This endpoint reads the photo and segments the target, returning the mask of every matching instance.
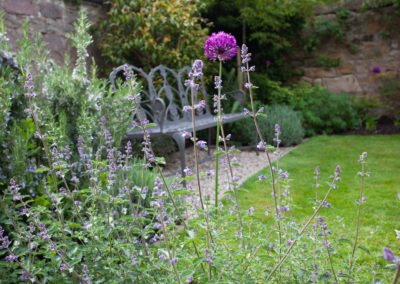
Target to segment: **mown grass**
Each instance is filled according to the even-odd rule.
[[[306,220],[312,213],[315,196],[314,179],[314,172],[316,165],[320,166],[321,176],[319,192],[321,197],[327,192],[329,178],[334,172],[336,166],[340,165],[342,171],[341,175],[342,181],[338,184],[339,188],[334,190],[327,200],[332,204],[331,208],[323,208],[318,215],[325,216],[329,226],[336,237],[342,234],[347,238],[353,240],[355,232],[357,209],[356,201],[359,197],[361,178],[357,173],[362,169],[358,159],[362,152],[368,152],[366,170],[371,173],[366,179],[364,193],[368,200],[363,203],[360,224],[359,244],[369,249],[371,256],[360,250],[357,254],[363,261],[375,261],[382,253],[382,247],[386,246],[392,249],[396,255],[400,255],[400,241],[396,239],[395,229],[400,230],[400,201],[398,197],[400,190],[400,135],[373,135],[369,136],[319,136],[310,139],[289,153],[280,160],[280,168],[289,172],[290,184],[290,191],[294,202],[293,215],[301,222]],[[239,196],[241,209],[246,210],[251,207],[255,207],[255,215],[266,222],[271,220],[271,215],[265,219],[265,207],[274,208],[270,186],[257,182],[259,175],[269,176],[269,170],[267,166],[245,182],[244,187],[250,192],[240,192]]]

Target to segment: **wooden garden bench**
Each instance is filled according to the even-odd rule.
[[[179,149],[181,161],[181,166],[182,174],[185,167],[185,140],[184,131],[193,132],[192,113],[183,111],[183,106],[190,106],[191,94],[190,87],[185,87],[184,82],[188,77],[191,67],[186,67],[181,69],[177,72],[165,66],[160,65],[150,70],[149,74],[134,66],[129,66],[136,76],[138,81],[142,84],[140,107],[134,114],[133,120],[138,121],[137,113],[140,111],[143,118],[148,120],[157,126],[146,128],[151,137],[162,136],[169,136],[173,138],[177,144]],[[208,103],[203,111],[196,111],[196,130],[209,129],[208,145],[210,145],[210,132],[212,128],[217,126],[216,116],[212,115]],[[196,105],[202,99],[209,103],[209,97],[205,89],[203,81],[200,82],[199,87],[195,94],[195,101]],[[116,80],[124,71],[124,66],[120,66],[112,71],[110,75],[110,80],[114,88],[116,88]],[[225,93],[239,102],[243,106],[245,99],[245,93],[241,90]],[[244,118],[244,113],[238,113],[224,114],[224,123],[236,121]],[[136,129],[127,132],[127,138],[143,138],[143,133],[141,129]]]

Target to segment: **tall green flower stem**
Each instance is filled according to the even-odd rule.
[[[351,276],[352,267],[353,269],[355,251],[357,246],[359,231],[359,227],[361,211],[361,208],[363,200],[364,180],[365,174],[366,176],[365,169],[365,163],[366,165],[365,159],[367,155],[367,153],[365,152],[361,154],[359,162],[361,163],[362,170],[359,174],[361,175],[361,185],[359,202],[358,206],[358,210],[356,227],[356,231],[354,244],[350,261],[349,273]]]
[[[315,219],[314,230],[314,238],[313,253],[313,257],[314,271],[317,276],[317,265],[316,261],[317,255],[316,257],[317,238],[317,219]],[[318,165],[315,170],[315,206],[317,206],[318,198],[318,189],[319,185],[318,182],[320,170]]]
[[[222,123],[221,119],[220,121],[221,115],[221,108],[220,104],[221,92],[221,88],[218,88],[218,103],[217,101],[218,115],[217,125],[216,136],[216,150],[215,154],[216,158],[215,173],[215,207],[217,211],[218,209],[218,190],[219,182],[218,184],[219,176],[219,138],[220,126]],[[219,78],[221,78],[222,74],[222,60],[219,60]]]
[[[167,183],[160,167],[158,163],[155,163],[156,167],[163,183],[166,189],[168,196],[172,203],[173,207],[175,211],[178,216],[182,221],[184,228],[187,232],[189,229],[184,218],[180,214],[177,206],[170,189]],[[154,152],[152,148],[148,134],[145,128],[144,121],[143,119],[140,111],[137,111],[140,124],[141,127],[144,134],[144,138],[146,142],[149,147],[151,155],[155,157]],[[128,84],[131,92],[133,96],[134,94],[134,88],[132,80],[130,80]],[[200,257],[200,255],[196,245],[194,241],[190,242],[192,243],[194,249],[197,256],[198,257]],[[138,103],[136,99],[133,99],[134,103],[135,109],[139,110],[140,109]],[[203,271],[205,271],[205,270],[202,264],[201,266]]]
[[[333,275],[336,283],[338,283],[338,282],[335,271],[333,266],[332,259],[328,246],[325,245],[327,251],[329,262],[332,272]],[[327,236],[325,231],[323,228],[322,232],[323,230],[324,240],[325,238],[325,243],[326,245],[328,241],[327,240]]]
[[[221,92],[222,86],[220,86],[222,69],[222,61],[220,61],[219,75],[218,79],[220,82],[216,82],[218,89],[218,99],[217,103],[218,107],[218,122],[217,126],[221,131],[222,140],[224,145],[224,151],[228,165],[229,170],[228,181],[233,187],[233,191],[235,195],[235,200],[236,204],[235,206],[239,219],[239,231],[243,236],[243,226],[242,213],[240,212],[238,192],[237,191],[237,186],[235,183],[234,179],[232,166],[231,159],[229,155],[228,146],[226,143],[226,138],[224,130],[224,126],[222,118],[221,104]],[[218,159],[219,151],[217,146],[216,155],[217,156],[216,161],[216,168],[215,172],[216,180],[215,194],[216,200],[215,206],[218,211],[218,185],[217,187],[218,182],[217,177],[218,179]],[[217,145],[218,145],[220,141],[219,136],[219,130],[217,127]],[[244,247],[244,240],[242,237],[242,244]]]
[[[271,160],[267,149],[266,148],[265,152],[269,167],[271,176],[271,181],[274,200],[275,211],[277,216],[279,241],[280,246],[280,248],[282,244],[281,229],[279,216],[280,216],[277,203],[275,184],[274,172],[272,166]],[[249,95],[251,103],[252,113],[252,117],[253,117],[256,128],[257,133],[262,144],[262,145],[266,145],[265,141],[261,133],[258,122],[254,105],[254,101],[252,91],[252,87],[250,87],[249,90]],[[247,83],[251,85],[250,74],[250,67],[248,62],[246,62],[247,78]]]
[[[206,226],[206,233],[207,247],[209,251],[210,249],[210,241],[211,233],[209,229],[209,220],[208,211],[205,209],[202,196],[200,180],[199,169],[199,161],[197,144],[196,129],[196,125],[195,114],[196,110],[194,98],[195,94],[195,91],[193,87],[191,87],[191,95],[192,113],[193,135],[194,152],[195,156],[196,172],[196,176],[197,182],[200,201],[202,210],[205,212]],[[211,272],[212,267],[210,263],[209,266],[209,280],[211,280],[212,276],[212,270]]]
[[[329,189],[324,198],[316,209],[312,215],[300,231],[298,237],[293,241],[285,254],[275,267],[273,269],[268,276],[266,280],[267,281],[269,281],[272,276],[276,271],[283,263],[290,254],[291,251],[296,243],[301,237],[304,233],[309,225],[315,217],[316,215],[322,207],[324,203],[327,199],[332,189],[336,187],[335,182],[339,180],[339,176],[335,175],[331,184],[330,185]]]

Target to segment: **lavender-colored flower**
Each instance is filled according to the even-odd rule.
[[[194,78],[201,78],[203,74],[202,72],[203,64],[202,60],[198,59],[196,59],[193,64],[192,68],[192,72],[189,73],[189,77]]]
[[[206,104],[205,100],[201,100],[198,105],[197,108],[198,110],[202,110],[206,108]]]
[[[374,67],[372,70],[373,73],[381,73],[381,71],[380,67]]]
[[[362,197],[362,201],[366,201],[367,199],[367,197]]]
[[[186,279],[186,283],[192,283],[193,279],[194,280],[193,276],[191,276]]]
[[[31,275],[26,271],[24,271],[23,275],[21,277],[21,281],[27,281],[28,280],[28,276]]]
[[[244,84],[245,88],[249,89],[254,85],[251,83],[246,83]]]
[[[192,136],[191,132],[184,131],[183,136],[184,134],[185,139],[187,139],[191,137],[192,137]]]
[[[176,258],[172,258],[174,259],[170,260],[170,264],[173,265],[177,263],[178,261],[178,259]]]
[[[327,272],[326,270],[325,275],[329,277],[331,276],[331,273],[328,271]]]
[[[266,145],[265,141],[264,143],[261,141],[260,141],[257,146],[258,150],[263,151],[266,149]]]
[[[215,88],[218,89],[222,89],[222,81],[220,77],[219,76],[215,76],[214,78]]]
[[[199,148],[203,149],[206,148],[207,144],[207,142],[202,140],[199,140],[196,144]]]
[[[154,224],[154,228],[159,229],[163,228],[162,227],[162,225],[161,224],[157,222],[157,223]]]
[[[385,259],[385,260],[390,261],[394,261],[395,259],[395,257],[392,251],[388,248],[384,247],[383,250],[383,255]]]
[[[280,133],[281,135],[281,130],[279,124],[275,124],[275,136],[279,137]]]
[[[66,266],[68,265],[63,264],[60,266],[60,271],[62,272],[69,267]]]
[[[242,60],[242,64],[244,64],[248,63],[251,59],[251,53],[248,53],[248,47],[244,44],[242,45],[241,54]],[[242,69],[243,72],[249,70],[244,70]]]
[[[208,176],[206,177],[214,176],[214,174],[215,174],[213,170],[207,170],[206,175]]]
[[[193,174],[192,170],[190,168],[187,167],[183,170],[185,174],[185,176],[192,176]]]
[[[25,93],[25,96],[30,97],[34,97],[37,95],[33,91],[34,86],[32,80],[32,75],[29,73],[28,72],[25,82],[24,89],[27,90],[27,93]]]
[[[263,175],[262,175],[258,177],[259,181],[263,181],[267,178]]]
[[[183,106],[183,111],[186,112],[191,112],[192,111],[192,107],[187,105]]]
[[[248,215],[249,216],[253,216],[254,214],[254,207],[250,207],[248,210],[247,216]]]
[[[206,57],[213,61],[218,60],[223,61],[232,59],[236,55],[238,47],[236,43],[235,37],[230,34],[223,32],[219,32],[216,34],[214,33],[206,40],[204,48]]]
[[[270,60],[266,60],[266,64],[268,68],[271,63],[271,61]]]

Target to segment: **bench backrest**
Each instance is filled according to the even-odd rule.
[[[160,65],[152,69],[147,73],[140,68],[129,65],[136,76],[136,79],[142,84],[141,94],[140,111],[142,115],[151,122],[157,123],[161,129],[168,125],[186,121],[191,121],[191,112],[183,112],[183,107],[191,104],[191,88],[184,85],[184,81],[188,78],[188,74],[191,70],[190,66],[181,69],[177,72],[167,67]],[[202,81],[201,80],[199,88],[194,95],[195,105],[201,100],[209,101]],[[112,71],[110,75],[110,80],[114,88],[116,88],[115,81],[119,77],[124,73],[124,66],[120,66]],[[197,117],[211,116],[208,104],[205,109],[196,113]]]

